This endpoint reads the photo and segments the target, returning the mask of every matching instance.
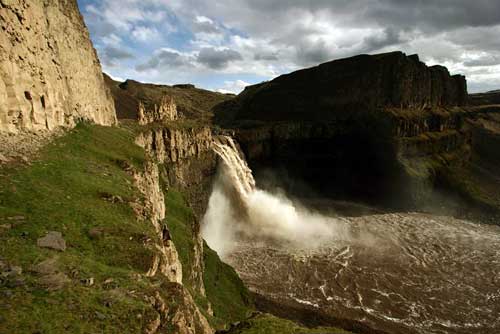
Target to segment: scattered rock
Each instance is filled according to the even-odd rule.
[[[94,285],[95,281],[93,277],[89,278],[80,280],[82,284],[86,286],[90,287]]]
[[[97,311],[96,310],[95,314],[98,320],[105,320],[107,318],[106,315],[103,314]]]
[[[22,268],[23,267],[17,266],[11,266],[10,269],[10,273],[11,271],[12,275],[17,276],[21,275],[23,271]]]
[[[114,195],[107,193],[101,193],[101,198],[102,198],[106,201],[113,203],[123,203],[125,202],[122,197],[118,195]]]
[[[14,221],[22,221],[26,219],[25,216],[19,215],[15,215],[17,216],[7,217],[7,220]]]
[[[2,293],[3,296],[7,298],[11,298],[13,296],[13,292],[10,290],[3,290]]]
[[[2,272],[6,270],[7,270],[8,266],[6,262],[2,259],[0,259],[0,272]]]
[[[78,278],[79,274],[79,273],[78,269],[72,269],[70,272],[70,277],[74,278]]]
[[[69,278],[63,273],[56,273],[54,274],[46,275],[38,279],[38,283],[49,291],[56,291],[61,289],[67,284],[70,282]]]
[[[45,237],[37,239],[37,245],[42,248],[47,248],[61,251],[65,251],[66,249],[66,243],[64,239],[62,238],[62,234],[59,232],[50,231]]]
[[[10,162],[10,159],[6,157],[6,156],[1,153],[0,154],[0,163],[6,163]]]
[[[7,231],[11,229],[12,229],[12,224],[4,224],[0,225],[0,234],[2,234]]]
[[[0,267],[3,267],[3,271],[0,274],[1,277],[9,279],[12,278],[14,278],[21,275],[22,273],[22,268],[17,266],[7,266],[4,262]]]
[[[31,268],[32,271],[40,275],[47,275],[54,274],[58,271],[57,264],[57,258],[52,258],[41,262]]]

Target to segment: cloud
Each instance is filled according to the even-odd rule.
[[[216,70],[225,68],[231,62],[243,59],[240,53],[236,51],[229,49],[203,48],[199,52],[199,54],[196,60],[200,63],[211,69],[215,69]]]
[[[221,93],[228,94],[238,94],[251,84],[242,80],[236,80],[234,81],[225,81],[224,83],[224,87],[217,89],[216,91]]]
[[[172,49],[165,48],[157,51],[147,62],[137,65],[136,68],[137,71],[142,72],[149,70],[165,68],[173,68],[175,69],[193,66],[193,58],[191,55]]]
[[[385,28],[381,34],[375,34],[364,38],[363,42],[363,46],[364,52],[370,52],[374,50],[379,50],[385,47],[392,46],[399,44],[403,42],[400,32],[393,28]]]
[[[193,30],[194,32],[203,33],[213,34],[214,33],[220,33],[221,30],[219,26],[212,20],[211,19],[204,16],[196,16],[196,17],[193,23]]]
[[[125,50],[112,46],[106,46],[101,52],[101,56],[103,63],[104,63],[108,66],[116,66],[116,63],[122,60],[131,59],[135,58],[133,54]]]
[[[151,28],[142,26],[138,26],[137,28],[136,26],[132,32],[133,39],[134,38],[139,41],[144,42],[151,42],[159,38],[159,33],[155,28]]]
[[[500,76],[497,58],[500,51],[500,0],[423,0],[419,1],[407,0],[320,0],[308,1],[286,0],[119,0],[78,0],[82,6],[84,15],[101,58],[109,57],[104,49],[108,46],[128,50],[136,57],[131,68],[138,71],[131,74],[140,76],[152,69],[157,70],[154,77],[149,71],[147,81],[163,80],[162,74],[167,70],[172,78],[189,76],[204,83],[207,74],[219,82],[211,87],[222,87],[230,74],[240,78],[250,74],[268,79],[280,74],[334,59],[347,57],[362,53],[373,53],[401,50],[409,54],[417,52],[422,60],[431,64],[441,63],[450,67],[452,72],[471,73],[469,78],[475,90],[482,86],[491,87],[491,78],[467,71],[469,67],[492,66],[493,75]],[[116,74],[122,76],[118,71],[130,72],[130,68],[120,67],[119,61],[114,61]]]
[[[499,65],[500,63],[500,56],[498,55],[491,55],[487,54],[479,57],[475,59],[469,60],[465,62],[464,61],[464,66],[471,67],[492,66]]]

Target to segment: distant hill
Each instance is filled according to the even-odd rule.
[[[489,92],[473,94],[469,95],[469,103],[472,105],[491,105],[500,104],[500,90],[494,90]]]
[[[124,82],[119,82],[104,74],[105,81],[112,93],[115,103],[118,119],[138,119],[138,112],[139,102],[143,103],[146,109],[153,109],[155,104],[160,104],[161,99],[165,96],[169,96],[173,98],[177,106],[178,111],[181,117],[188,119],[192,119],[206,123],[210,123],[213,116],[212,110],[215,105],[232,99],[233,95],[219,93],[197,88],[193,85],[187,84],[170,86],[142,83],[132,80],[127,80]]]

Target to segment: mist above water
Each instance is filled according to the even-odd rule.
[[[210,199],[208,209],[203,222],[202,233],[209,246],[214,249],[222,256],[231,251],[238,239],[247,237],[268,242],[276,242],[294,247],[305,248],[316,248],[338,236],[346,233],[343,228],[336,224],[336,219],[312,212],[289,199],[279,191],[271,192],[257,188],[251,171],[233,139],[229,137],[219,137],[214,144],[214,150],[221,159],[220,169]]]

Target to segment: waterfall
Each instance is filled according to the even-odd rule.
[[[252,172],[243,156],[232,138],[227,136],[220,136],[215,138],[213,145],[213,149],[221,159],[224,165],[225,173],[228,175],[237,191],[242,198],[248,197],[251,192],[255,190],[255,181],[253,177]]]
[[[202,235],[211,247],[223,255],[230,251],[240,238],[245,238],[255,240],[271,240],[278,242],[300,247],[314,248],[326,241],[331,241],[334,236],[341,233],[336,226],[336,219],[328,217],[309,211],[298,203],[292,201],[279,191],[267,191],[258,188],[248,165],[236,142],[231,137],[221,136],[214,140],[213,149],[220,159],[219,172],[209,202],[209,206],[203,220]]]

